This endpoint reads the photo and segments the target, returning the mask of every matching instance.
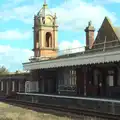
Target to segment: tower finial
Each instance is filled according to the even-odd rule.
[[[43,6],[46,7],[47,7],[47,5],[46,0],[44,0],[44,2]]]
[[[46,0],[44,0],[44,4],[46,4]]]
[[[91,20],[88,22],[88,26],[91,26],[92,25],[92,21]]]

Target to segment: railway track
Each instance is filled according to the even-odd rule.
[[[42,103],[34,103],[26,101],[15,100],[11,99],[6,99],[8,100],[3,100],[3,102],[11,103],[19,105],[23,105],[27,107],[34,107],[38,109],[40,108],[42,109],[46,109],[58,111],[63,112],[69,113],[81,116],[81,115],[93,117],[94,119],[94,117],[103,119],[112,120],[120,120],[120,115],[117,115],[105,113],[98,112],[91,110],[78,109],[76,108],[65,107],[57,105],[53,105]]]

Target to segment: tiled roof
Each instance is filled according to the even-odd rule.
[[[111,20],[107,17],[104,18],[107,19],[109,23],[113,29],[115,33],[119,40],[120,40],[120,27],[116,27],[112,24]]]
[[[114,28],[116,35],[120,41],[120,27],[114,27]]]

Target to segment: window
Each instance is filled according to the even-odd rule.
[[[108,73],[107,82],[108,86],[114,86],[114,72],[115,71],[112,70],[108,71]]]
[[[108,77],[108,85],[110,86],[114,86],[113,77],[114,76],[110,75]]]
[[[15,91],[15,81],[12,81],[12,91]]]
[[[52,36],[50,32],[47,32],[46,35],[46,47],[52,47]]]
[[[74,69],[70,70],[70,85],[76,85],[76,70],[72,70]]]
[[[77,70],[73,69],[66,68],[58,74],[59,81],[59,85],[76,85],[76,71]]]
[[[39,31],[37,31],[36,34],[36,43],[39,42]]]
[[[3,91],[3,81],[1,81],[1,91]]]

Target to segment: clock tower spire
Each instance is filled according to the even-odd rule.
[[[47,3],[46,5],[46,0],[44,0],[44,2],[43,6],[37,14],[37,15],[34,16],[34,28],[33,26],[34,32],[34,49],[33,47],[34,54],[34,58],[38,58],[42,59],[46,58],[49,59],[49,58],[51,59],[57,57],[58,46],[57,39],[58,27],[56,23],[56,18],[57,20],[56,14],[53,15],[51,11],[49,9]]]

